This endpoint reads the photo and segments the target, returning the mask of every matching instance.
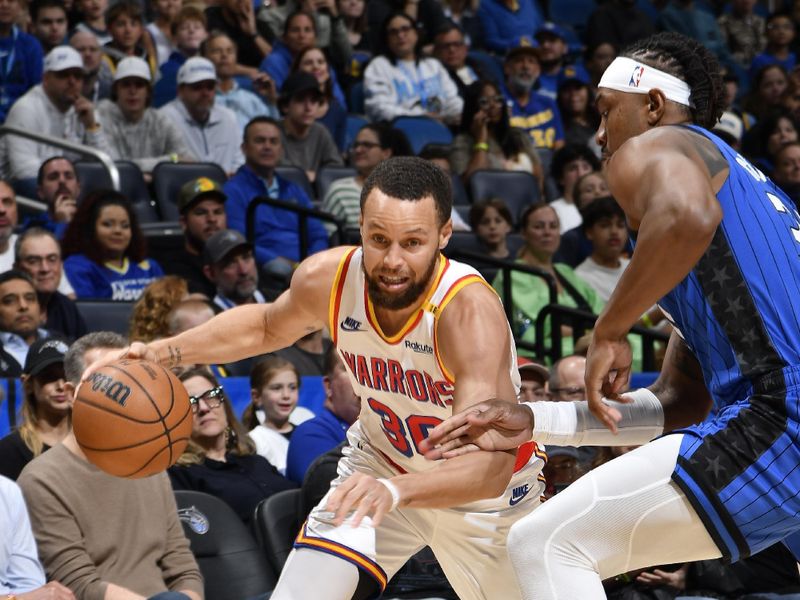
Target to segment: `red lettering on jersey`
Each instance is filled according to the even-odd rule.
[[[391,393],[399,393],[407,396],[403,376],[403,370],[401,365],[398,361],[389,359],[387,363],[389,374],[389,385]]]
[[[444,404],[437,393],[435,383],[430,375],[426,372],[424,373],[425,383],[427,393],[430,399],[431,403],[438,405],[436,406],[444,407]]]
[[[356,359],[355,355],[345,351],[341,351],[341,354],[354,377],[356,377]]]
[[[408,387],[412,397],[417,401],[422,402],[428,401],[428,395],[426,391],[424,379],[421,373],[416,370],[410,370],[405,373]]]
[[[359,384],[373,389],[373,385],[370,377],[369,370],[367,365],[366,358],[362,355],[357,355],[357,369],[356,378]]]
[[[371,368],[372,380],[376,390],[385,391],[389,391],[389,388],[387,384],[387,367],[385,361],[382,359],[373,357],[371,360]]]
[[[454,392],[454,388],[449,382],[445,381],[437,381],[435,385],[436,390],[440,398],[445,397],[443,402],[443,406],[452,406],[452,396]]]

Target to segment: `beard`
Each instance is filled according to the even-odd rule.
[[[521,94],[526,94],[530,92],[536,82],[537,77],[511,76],[508,81],[509,86],[514,93]]]
[[[379,282],[370,275],[367,271],[363,261],[362,262],[362,270],[365,276],[367,283],[367,289],[369,297],[374,306],[390,310],[401,310],[407,308],[415,303],[426,290],[439,260],[439,254],[437,251],[426,270],[425,274],[419,281],[415,277],[416,273],[409,269],[410,278],[412,282],[405,291],[398,294],[392,294],[384,292],[381,288]]]

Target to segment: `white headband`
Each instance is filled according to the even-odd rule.
[[[624,57],[617,57],[604,72],[598,86],[628,93],[646,94],[652,89],[656,88],[662,91],[667,99],[686,106],[693,106],[690,100],[691,91],[687,83],[676,77],[650,66],[642,64],[632,59]]]

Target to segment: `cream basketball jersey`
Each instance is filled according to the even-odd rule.
[[[368,295],[360,248],[354,248],[345,255],[340,263],[332,291],[329,318],[333,340],[346,366],[355,391],[362,400],[360,416],[356,425],[362,438],[399,472],[419,472],[433,467],[435,463],[427,460],[419,453],[418,446],[430,429],[451,415],[455,380],[442,362],[437,339],[437,321],[449,302],[465,287],[472,284],[488,285],[476,270],[466,265],[440,257],[435,274],[435,281],[422,306],[394,336],[387,336],[381,329]],[[512,343],[509,350],[512,356],[511,378],[517,390],[520,384],[516,363],[516,353]],[[465,339],[463,343],[480,344],[480,340]]]

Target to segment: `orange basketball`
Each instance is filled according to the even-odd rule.
[[[73,428],[77,442],[90,461],[105,472],[119,477],[140,478],[161,472],[176,462],[185,449],[192,431],[193,418],[187,392],[177,377],[164,367],[148,361],[123,359],[105,366],[95,372],[80,386],[73,408]]]

